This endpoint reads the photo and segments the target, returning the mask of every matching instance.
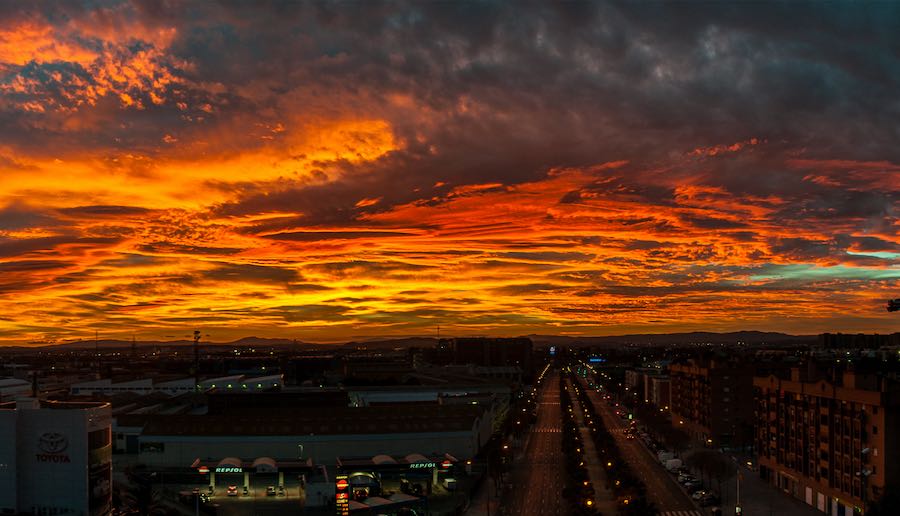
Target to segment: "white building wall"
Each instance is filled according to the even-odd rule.
[[[4,512],[11,511],[15,512],[17,508],[17,464],[16,427],[17,415],[15,410],[0,410],[0,511]]]
[[[148,394],[154,391],[153,383],[152,379],[148,378],[125,382],[113,383],[108,379],[76,383],[70,386],[70,394],[78,396],[90,396],[96,394],[112,395],[130,392],[138,394]]]
[[[73,507],[87,510],[87,434],[85,416],[78,412],[59,410],[39,410],[20,410],[19,424],[17,431],[19,436],[18,457],[19,479],[18,492],[20,509],[29,512],[45,510],[51,512]],[[48,454],[40,448],[40,438],[53,432],[64,437],[68,444],[62,453]],[[37,461],[38,455],[60,458]],[[67,463],[51,462],[63,458],[69,459]]]
[[[176,380],[168,381],[155,384],[154,388],[158,391],[174,396],[186,393],[193,392],[195,388],[193,378],[185,378]]]
[[[21,396],[26,396],[30,394],[31,388],[31,383],[26,381],[6,381],[4,385],[0,387],[0,401],[6,401],[14,399]]]

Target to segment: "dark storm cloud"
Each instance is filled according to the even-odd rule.
[[[227,263],[218,265],[213,269],[202,273],[204,277],[210,280],[219,281],[255,282],[283,284],[301,280],[298,270],[276,266],[266,266],[260,265]]]
[[[7,231],[31,228],[48,227],[56,226],[61,223],[50,215],[41,210],[19,204],[12,204],[0,209],[0,231]]]
[[[862,299],[896,283],[900,192],[900,101],[900,4],[769,2],[765,3],[191,2],[97,0],[0,4],[0,256],[5,291],[33,291],[36,305],[61,299],[48,316],[111,310],[121,325],[166,305],[149,324],[252,321],[268,326],[368,321],[400,330],[446,318],[465,325],[587,324],[629,312],[637,322],[728,318],[728,308],[758,298],[755,313],[772,312],[773,322],[815,312],[809,326],[837,311],[828,301],[796,297],[806,285],[815,294],[841,284]],[[252,303],[271,299],[272,310]]]
[[[357,239],[364,238],[379,238],[392,237],[415,236],[415,234],[407,232],[391,231],[296,231],[264,235],[263,237],[267,239],[302,242],[313,242],[327,240]]]
[[[94,205],[92,206],[81,206],[69,208],[65,208],[58,210],[61,213],[76,217],[115,217],[135,215],[146,215],[150,210],[146,208],[130,206],[102,205]]]

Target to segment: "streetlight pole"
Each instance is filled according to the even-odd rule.
[[[490,516],[490,507],[491,493],[490,486],[491,488],[490,467],[490,458],[486,463],[485,474],[487,482],[486,510],[487,516]]]

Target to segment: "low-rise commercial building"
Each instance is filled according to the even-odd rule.
[[[139,462],[155,468],[183,468],[197,460],[216,461],[229,456],[249,460],[259,457],[282,459],[312,458],[317,464],[332,465],[336,457],[347,454],[372,456],[382,454],[403,456],[412,453],[442,454],[449,453],[457,457],[468,458],[475,456],[492,434],[490,417],[483,408],[475,405],[399,405],[355,408],[341,407],[312,410],[252,411],[199,416],[189,415],[149,417],[144,424],[139,440]]]

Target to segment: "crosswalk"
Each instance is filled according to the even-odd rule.
[[[676,511],[665,511],[661,512],[661,516],[703,516],[702,512],[698,510],[678,510]]]
[[[561,428],[557,427],[540,427],[542,428],[537,428],[533,429],[533,432],[542,433],[561,433]]]

